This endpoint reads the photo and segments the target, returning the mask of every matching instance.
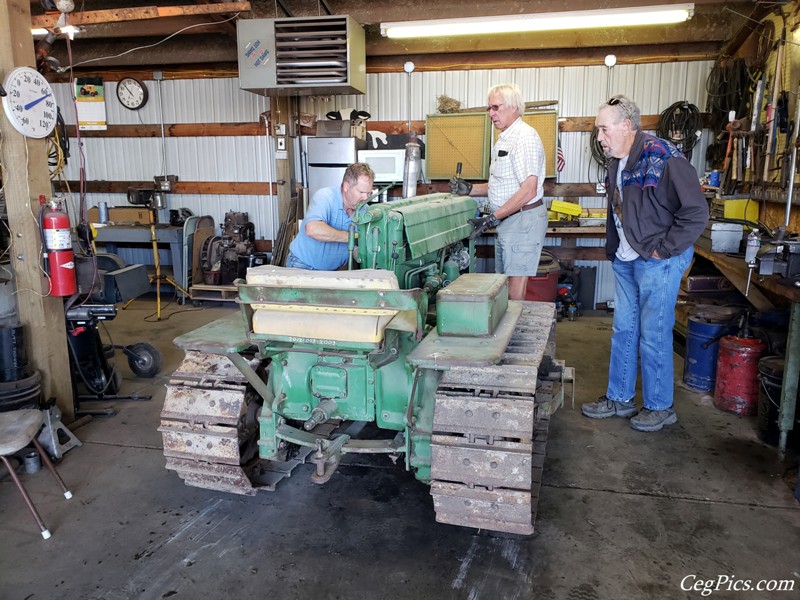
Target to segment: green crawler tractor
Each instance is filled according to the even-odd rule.
[[[169,381],[161,423],[166,463],[189,485],[242,494],[272,489],[300,463],[314,464],[313,481],[322,484],[332,477],[345,453],[384,454],[402,464],[431,489],[438,522],[527,535],[533,530],[549,417],[563,402],[563,382],[571,379],[571,370],[555,359],[555,308],[551,303],[509,301],[506,276],[474,273],[474,245],[468,239],[477,204],[471,198],[435,194],[360,207],[355,214],[350,269],[332,272],[308,271],[265,265],[248,269],[246,280],[236,281],[241,312],[181,336],[174,341],[186,356]],[[385,436],[359,440],[347,422],[372,422]]]

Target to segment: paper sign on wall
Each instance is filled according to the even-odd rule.
[[[105,95],[102,79],[98,78],[78,78],[75,84],[75,92],[79,129],[84,130],[107,130]]]

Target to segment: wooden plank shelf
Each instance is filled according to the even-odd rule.
[[[227,301],[234,302],[238,297],[238,291],[235,285],[196,285],[190,287],[189,292],[190,296],[193,301],[209,300],[210,301]]]

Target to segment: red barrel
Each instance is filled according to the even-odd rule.
[[[755,338],[743,338],[735,336],[725,336],[720,340],[713,405],[719,409],[741,415],[754,415],[757,411],[759,390],[758,377],[758,363],[767,346]]]

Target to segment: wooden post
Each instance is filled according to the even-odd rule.
[[[290,99],[285,96],[271,96],[270,101],[270,111],[273,130],[269,133],[278,140],[281,136],[284,140],[282,149],[276,141],[276,170],[275,177],[277,184],[278,210],[278,221],[283,222],[288,215],[293,191],[290,183],[294,180],[292,167],[293,161],[289,153],[292,149],[289,141],[291,137],[292,118],[290,112]],[[280,136],[274,135],[278,126],[284,126],[286,135]]]
[[[12,239],[11,265],[15,276],[16,298],[20,320],[24,328],[26,350],[29,361],[42,375],[42,391],[45,399],[55,396],[65,422],[74,421],[74,409],[67,343],[63,299],[46,296],[49,286],[40,268],[41,258],[41,241],[36,220],[39,211],[38,196],[43,195],[49,198],[51,193],[45,140],[27,139],[18,133],[4,116],[0,118],[0,131],[3,141],[0,158],[4,167],[3,174],[9,225]],[[33,42],[30,32],[31,26],[30,0],[0,0],[0,77],[4,78],[14,68],[21,66],[35,66]]]

